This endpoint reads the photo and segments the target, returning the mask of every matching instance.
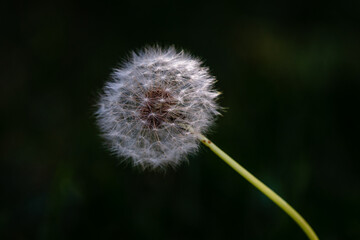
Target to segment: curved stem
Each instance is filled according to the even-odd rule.
[[[319,240],[315,232],[302,216],[284,200],[272,190],[264,184],[244,168],[224,152],[208,139],[204,136],[198,133],[195,133],[200,141],[209,148],[236,171],[254,186],[269,198],[289,215],[300,227],[311,240]]]

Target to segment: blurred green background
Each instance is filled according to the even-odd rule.
[[[232,3],[225,1],[164,1],[160,2],[120,1],[64,1],[1,2],[0,13],[0,104],[1,108],[0,181],[0,239],[264,239],[306,239],[305,235],[288,216],[203,146],[198,154],[189,158],[189,163],[164,173],[144,172],[122,163],[104,147],[93,117],[95,101],[111,70],[133,50],[148,44],[174,45],[202,58],[218,80],[216,87],[223,92],[220,104],[228,109],[218,120],[209,137],[250,171],[283,197],[308,220],[321,239],[360,239],[359,114],[360,60],[360,1],[239,1]]]

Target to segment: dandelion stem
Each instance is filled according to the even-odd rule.
[[[259,190],[269,198],[289,215],[300,227],[311,240],[318,240],[318,237],[314,231],[311,227],[301,215],[284,200],[272,190],[264,184],[234,160],[213,143],[208,139],[204,136],[198,133],[195,133],[200,141],[205,145],[210,148],[213,152],[223,160],[231,167],[248,181]]]

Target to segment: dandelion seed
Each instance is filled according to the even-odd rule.
[[[163,167],[167,165],[176,165],[186,158],[186,155],[196,151],[198,147],[198,141],[195,135],[189,133],[188,126],[200,133],[204,133],[214,121],[214,117],[219,114],[219,108],[215,101],[219,93],[213,89],[215,78],[209,74],[208,68],[203,66],[201,61],[182,51],[177,52],[173,47],[162,49],[158,47],[149,47],[137,53],[133,53],[131,58],[120,67],[115,69],[111,77],[111,81],[106,83],[98,104],[98,109],[96,113],[98,124],[112,151],[119,156],[132,159],[133,164],[152,168]]]

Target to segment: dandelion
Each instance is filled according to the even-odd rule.
[[[214,121],[214,117],[219,114],[219,108],[215,101],[219,93],[212,88],[215,80],[209,73],[208,68],[202,66],[202,61],[182,51],[178,52],[172,47],[166,49],[154,48],[147,48],[137,53],[133,53],[131,58],[121,68],[116,68],[111,76],[112,80],[105,85],[104,92],[99,101],[97,115],[98,123],[113,152],[120,156],[131,159],[134,165],[152,168],[164,167],[168,165],[176,165],[186,158],[187,154],[195,152],[199,144],[196,136],[189,131],[188,126],[200,133],[204,133]]]
[[[112,73],[111,79],[105,86],[98,103],[98,109],[96,113],[98,124],[112,151],[120,156],[131,160],[133,164],[147,168],[158,168],[170,165],[175,166],[185,159],[188,154],[197,151],[199,141],[208,147],[231,167],[282,209],[298,224],[310,239],[317,240],[317,236],[311,227],[299,213],[284,200],[208,139],[204,135],[219,113],[219,107],[216,102],[219,93],[213,87],[215,78],[209,74],[208,68],[204,67],[201,61],[182,51],[178,52],[172,47],[164,49],[157,47],[149,47],[137,53],[133,53],[130,59]]]

